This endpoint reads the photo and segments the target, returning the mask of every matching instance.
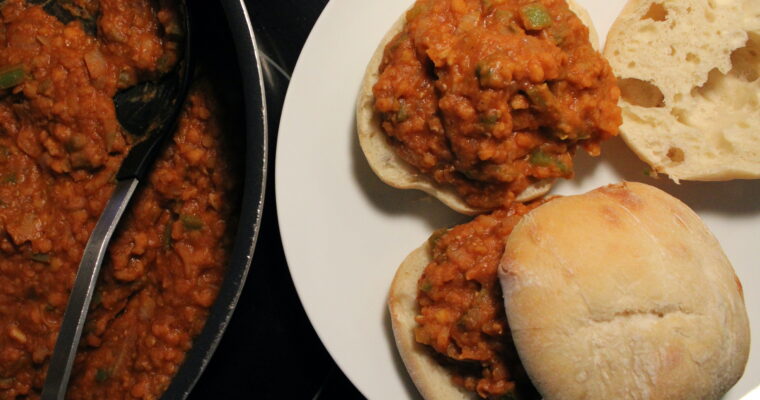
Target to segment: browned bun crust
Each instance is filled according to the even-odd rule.
[[[524,216],[510,234],[499,270],[506,311],[515,345],[530,379],[545,399],[718,399],[736,383],[743,373],[749,354],[750,335],[747,315],[738,278],[720,245],[696,213],[679,200],[656,188],[640,183],[627,182],[603,187],[581,195],[558,198],[540,206]]]

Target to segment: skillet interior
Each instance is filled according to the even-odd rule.
[[[224,281],[202,332],[194,339],[193,346],[188,352],[183,363],[162,398],[167,399],[186,398],[213,354],[233,313],[249,269],[262,215],[266,177],[267,143],[266,111],[260,67],[253,33],[243,0],[224,0],[217,2],[198,0],[189,0],[188,5],[193,19],[193,50],[216,90],[221,107],[225,112],[227,134],[233,136],[244,163],[243,187],[238,226]]]

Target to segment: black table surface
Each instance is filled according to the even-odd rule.
[[[189,397],[190,400],[255,398],[269,399],[362,399],[361,395],[344,376],[323,346],[311,325],[299,300],[289,273],[280,240],[274,191],[274,164],[277,134],[282,105],[290,76],[302,47],[310,31],[328,0],[280,0],[274,1],[246,0],[262,56],[265,79],[269,129],[269,167],[263,220],[250,272],[241,297],[229,326],[214,356]]]

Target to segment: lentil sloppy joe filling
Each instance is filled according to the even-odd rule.
[[[123,130],[116,118],[112,98],[117,91],[168,71],[177,60],[176,44],[167,38],[176,33],[176,15],[168,1],[124,0],[78,1],[76,6],[98,17],[95,32],[89,32],[78,18],[64,24],[40,7],[21,0],[6,0],[0,2],[0,398],[39,398],[47,367],[82,252],[92,230],[115,185],[114,177],[129,148],[138,140]],[[164,392],[202,326],[221,284],[234,227],[238,181],[217,116],[218,110],[210,84],[196,84],[189,95],[176,132],[133,201],[111,243],[77,355],[68,394],[71,399],[117,398],[154,399]]]
[[[432,261],[426,268],[418,283],[418,301],[419,311],[416,319],[415,338],[417,342],[430,346],[440,360],[452,370],[455,383],[486,398],[497,398],[510,394],[519,398],[533,398],[536,394],[529,382],[512,343],[503,303],[503,298],[497,275],[497,269],[503,253],[506,239],[514,227],[525,214],[543,202],[539,201],[526,205],[516,203],[508,210],[498,210],[490,214],[479,216],[472,221],[435,234],[431,237]]]
[[[593,48],[589,41],[587,28],[562,0],[418,0],[407,13],[405,27],[385,48],[378,81],[373,88],[374,106],[381,116],[381,124],[396,152],[406,161],[441,184],[452,185],[470,206],[482,209],[493,209],[508,205],[528,186],[542,179],[561,177],[570,178],[573,174],[572,155],[579,145],[592,155],[598,155],[600,142],[617,134],[622,117],[616,104],[620,93],[609,65]]]

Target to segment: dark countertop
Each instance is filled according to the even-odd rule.
[[[275,399],[359,399],[363,398],[339,370],[323,346],[308,320],[295,291],[284,256],[280,238],[274,192],[274,164],[279,119],[288,81],[302,47],[313,25],[328,0],[292,0],[266,1],[246,0],[264,63],[269,130],[269,166],[263,220],[249,276],[236,310],[216,353],[188,399],[227,399],[250,398]]]

